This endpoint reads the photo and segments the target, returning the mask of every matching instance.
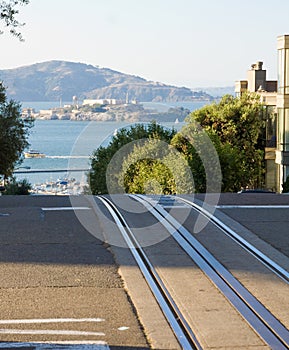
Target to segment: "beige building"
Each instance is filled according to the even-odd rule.
[[[286,180],[289,175],[289,35],[278,36],[277,42],[278,58],[278,82],[277,105],[277,111],[278,115],[277,120],[277,139],[276,162],[278,166],[277,179],[277,183],[281,192],[282,188],[282,185]]]
[[[105,105],[115,105],[124,103],[120,100],[114,99],[84,99],[82,105],[87,105],[92,106],[96,104]]]

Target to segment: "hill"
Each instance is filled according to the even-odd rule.
[[[71,101],[73,96],[77,96],[79,100],[90,98],[91,99],[99,99],[112,98],[126,101],[127,94],[130,100],[133,99],[144,102],[170,102],[183,101],[212,100],[212,96],[204,92],[193,91],[188,88],[171,86],[156,82],[148,81],[140,77],[123,73],[106,68],[80,63],[61,61],[47,61],[49,62],[38,63],[13,69],[0,70],[0,80],[2,80],[7,88],[7,96],[21,102],[38,101],[57,101],[61,99],[64,101]]]
[[[235,93],[235,87],[233,86],[228,86],[224,87],[211,87],[195,88],[194,90],[198,91],[202,91],[214,97],[215,98],[219,98],[227,94],[234,95]]]

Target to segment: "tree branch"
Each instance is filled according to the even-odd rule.
[[[19,10],[16,8],[19,6],[27,5],[29,2],[29,0],[11,0],[9,1],[0,1],[0,21],[5,25],[3,26],[9,28],[9,33],[18,38],[21,42],[22,41],[24,40],[21,33],[18,29],[19,28],[26,24],[18,21],[15,17],[19,14]],[[5,32],[0,30],[0,34],[2,34]]]

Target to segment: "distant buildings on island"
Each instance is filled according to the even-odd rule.
[[[124,104],[124,102],[120,100],[114,99],[84,99],[82,104],[85,105],[93,106],[94,105],[117,105]]]
[[[84,99],[82,105],[87,105],[91,106],[96,105],[118,105],[127,104],[125,105],[131,104],[135,105],[139,103],[138,102],[136,99],[129,100],[129,96],[127,92],[126,96],[126,100],[125,101],[117,99],[112,99],[108,98],[102,99]]]
[[[266,164],[265,185],[266,187],[282,192],[282,185],[286,180],[289,175],[289,35],[282,35],[277,38],[278,66],[278,78],[275,82],[266,80],[266,70],[263,69],[263,62],[258,62],[252,65],[250,70],[247,73],[247,80],[241,80],[236,82],[235,87],[236,96],[240,95],[246,91],[251,92],[257,92],[260,96],[262,101],[266,106],[266,134],[264,135],[265,145],[265,160]]]
[[[43,109],[36,111],[32,108],[22,108],[22,118],[28,118],[46,120],[65,120],[88,121],[109,121],[144,122],[155,120],[159,122],[172,122],[178,119],[178,120],[182,121],[191,111],[182,107],[170,108],[165,112],[160,112],[154,109],[150,109],[144,108],[143,104],[134,99],[129,101],[127,96],[126,101],[114,99],[86,99],[79,103],[77,97],[73,95],[72,103],[61,106],[61,101],[59,108]]]
[[[88,120],[103,119],[108,120],[104,113],[108,112],[109,110],[119,108],[127,109],[132,110],[126,107],[130,105],[138,105],[138,102],[136,100],[128,101],[124,101],[116,99],[112,99],[108,98],[104,99],[85,99],[80,103],[77,96],[72,96],[72,104],[64,104],[62,107],[62,102],[60,99],[59,107],[47,109],[41,109],[38,111],[32,108],[22,108],[22,117],[25,118],[43,119],[54,120],[58,119],[63,120]],[[143,109],[142,105],[140,105],[134,110],[142,111]]]

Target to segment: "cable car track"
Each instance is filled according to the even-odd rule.
[[[187,204],[196,210],[208,219],[217,227],[221,229],[225,234],[236,242],[268,268],[272,271],[288,284],[289,284],[289,272],[287,271],[259,250],[243,238],[233,230],[222,222],[222,221],[210,213],[210,212],[199,205],[191,201],[181,197],[176,196],[177,199]]]
[[[144,251],[138,243],[124,218],[113,202],[106,198],[98,196],[98,197],[109,211],[116,223],[121,233],[137,263],[142,273],[162,310],[176,337],[183,349],[190,350],[202,349],[202,348],[187,322],[175,303],[158,274],[150,262]]]
[[[151,214],[160,222],[183,249],[207,276],[212,282],[225,296],[251,326],[272,349],[289,349],[289,333],[287,328],[279,321],[226,269],[175,219],[163,208],[159,205],[152,205],[150,201],[146,200],[146,196],[130,195],[130,197],[144,205]],[[177,306],[168,292],[165,286],[146,256],[142,248],[140,247],[120,212],[111,201],[104,197],[98,197],[108,209],[121,230],[123,235],[130,237],[125,239],[134,256],[138,262],[139,258],[142,262],[138,263],[147,281],[153,278],[150,276],[153,275],[154,284],[158,284],[159,291],[155,294],[161,294],[167,303],[171,304],[174,311],[170,311],[170,316],[166,316],[171,326],[175,324],[177,319],[182,319],[181,329],[185,324],[185,331],[182,329],[180,339],[178,334],[180,330],[174,331],[181,345],[185,349],[202,349],[187,322],[181,314]],[[277,274],[288,284],[287,276]],[[217,219],[216,223],[219,229],[225,230]],[[180,200],[191,206],[189,201],[178,198]],[[185,347],[182,342],[184,338],[187,338]],[[213,215],[206,213],[211,221]],[[143,272],[143,265],[146,265],[146,272]],[[276,266],[270,270],[276,273]],[[161,307],[163,302],[158,300]],[[197,210],[202,211],[201,206]],[[175,320],[171,320],[172,314]],[[149,287],[153,290],[155,287]]]

